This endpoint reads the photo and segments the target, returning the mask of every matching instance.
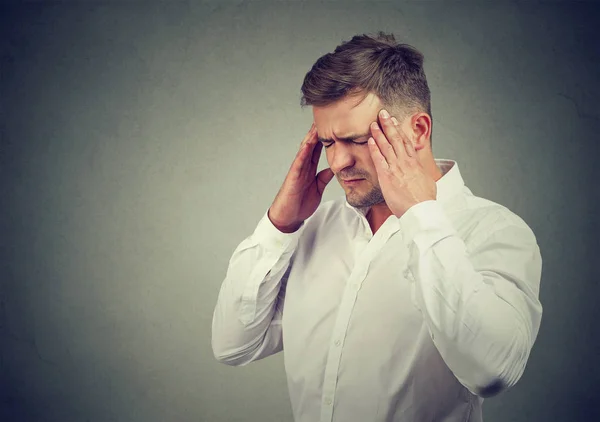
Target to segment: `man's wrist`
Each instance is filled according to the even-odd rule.
[[[275,228],[277,228],[280,232],[288,234],[295,232],[302,226],[302,222],[290,225],[283,225],[276,222],[271,218],[270,213],[270,209],[267,214],[268,217],[271,222]]]

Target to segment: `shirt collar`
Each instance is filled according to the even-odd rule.
[[[441,178],[436,181],[437,192],[436,196],[436,200],[442,203],[446,202],[457,194],[461,192],[464,186],[464,181],[461,175],[456,161],[448,159],[434,159],[435,163],[442,173]],[[370,207],[357,207],[351,206],[345,199],[344,201],[345,206],[364,216],[368,213]]]

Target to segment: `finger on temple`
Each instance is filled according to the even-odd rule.
[[[314,148],[312,152],[312,163],[314,164],[318,164],[322,150],[323,146],[322,143],[318,142],[314,145]]]

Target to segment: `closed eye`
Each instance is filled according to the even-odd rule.
[[[356,145],[364,145],[368,143],[368,141],[364,141],[366,142],[350,142]],[[327,144],[326,146],[323,142],[324,148],[328,148],[334,144],[334,142]]]

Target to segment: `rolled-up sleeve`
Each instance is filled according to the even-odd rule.
[[[221,362],[230,365],[244,365],[278,352],[282,350],[281,327],[281,320],[285,291],[285,284],[292,257],[306,223],[293,233],[281,233],[269,220],[267,210],[252,235],[241,242],[235,250],[230,259],[226,275],[220,289],[212,320],[212,347],[215,358]]]
[[[412,290],[414,304],[420,309],[439,353],[458,380],[474,394],[487,398],[514,385],[522,375],[541,323],[542,306],[538,299],[542,264],[541,254],[532,230],[521,220],[512,216],[495,215],[486,223],[485,218],[478,230],[479,235],[467,245],[458,234],[438,201],[432,200],[413,205],[399,220],[404,242],[409,250],[409,272],[413,279]]]

